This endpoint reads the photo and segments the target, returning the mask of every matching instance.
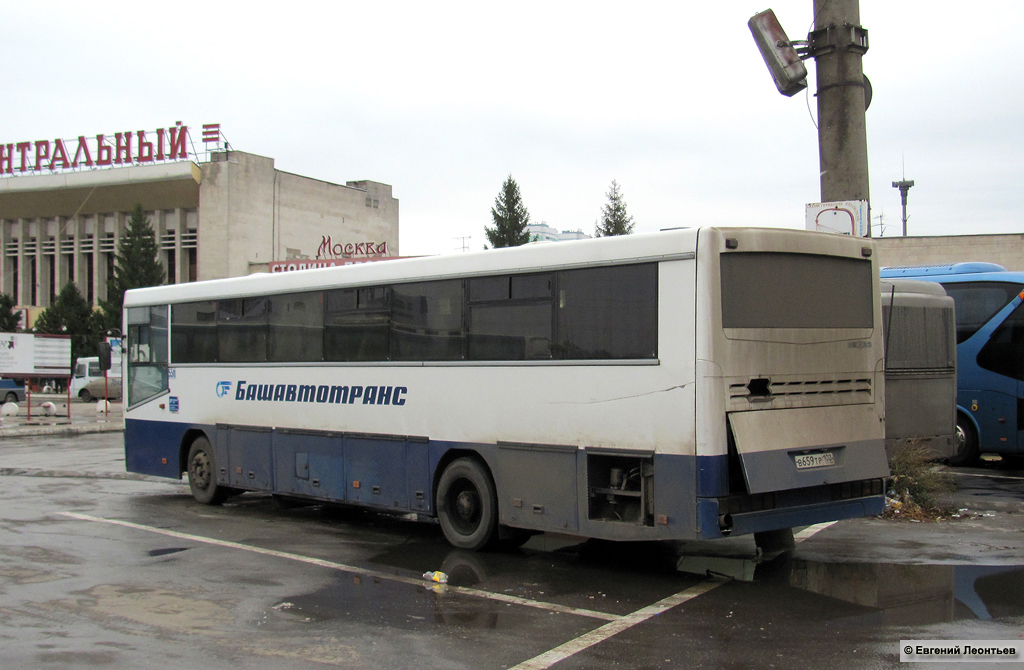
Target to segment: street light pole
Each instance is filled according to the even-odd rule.
[[[865,116],[867,87],[862,68],[862,56],[868,48],[867,31],[860,26],[859,0],[814,0],[815,29],[810,36],[810,47],[816,61],[821,202],[869,200],[869,190]]]
[[[905,180],[898,181],[892,181],[892,187],[899,189],[901,194],[902,210],[903,236],[907,237],[907,212],[908,192],[910,188],[914,186],[914,180]]]

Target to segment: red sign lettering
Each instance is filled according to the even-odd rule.
[[[72,163],[72,167],[77,167],[79,163],[79,158],[84,152],[85,160],[84,166],[90,167],[94,165],[89,149],[88,145],[84,136],[79,136],[78,141],[78,147],[76,151],[75,157]]]
[[[356,256],[387,256],[387,242],[383,242],[333,243],[331,236],[323,236],[316,255],[317,259],[327,259],[348,258]]]
[[[156,146],[147,138],[147,131],[142,130],[113,133],[112,142],[108,134],[96,134],[93,139],[84,135],[78,136],[74,158],[69,160],[69,147],[75,139],[42,140],[0,144],[0,175],[13,175],[15,171],[15,153],[19,156],[18,172],[22,173],[84,168],[152,163],[157,161],[189,159],[188,127],[178,120],[173,127],[156,129]],[[203,141],[208,142],[221,142],[220,124],[203,124]]]
[[[70,164],[67,157],[67,154],[63,140],[57,139],[55,142],[53,156],[49,164],[49,168],[48,169],[52,171],[58,168],[67,168]]]

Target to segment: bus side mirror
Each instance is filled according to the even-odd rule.
[[[105,372],[111,370],[111,345],[107,342],[102,342],[98,344],[98,355],[100,370]]]

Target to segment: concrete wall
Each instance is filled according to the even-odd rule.
[[[996,235],[971,235],[916,237],[897,237],[875,238],[880,267],[920,265],[937,265],[971,261],[982,261],[1000,264],[1009,270],[1024,270],[1024,234],[1000,234]]]
[[[398,201],[392,197],[391,186],[369,181],[351,182],[341,185],[275,170],[273,159],[237,151],[214,154],[212,162],[204,164],[200,189],[199,280],[245,275],[267,269],[269,262],[301,258],[316,258],[324,238],[329,236],[334,245],[349,243],[386,242],[389,256],[398,256]],[[217,225],[203,225],[206,220]]]

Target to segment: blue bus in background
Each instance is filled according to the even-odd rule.
[[[981,453],[997,453],[1010,459],[1024,454],[1024,272],[1014,272],[992,263],[971,262],[937,266],[882,268],[881,278],[911,278],[938,282],[955,301],[957,354],[957,449],[950,459],[951,465],[968,465],[976,461]]]

